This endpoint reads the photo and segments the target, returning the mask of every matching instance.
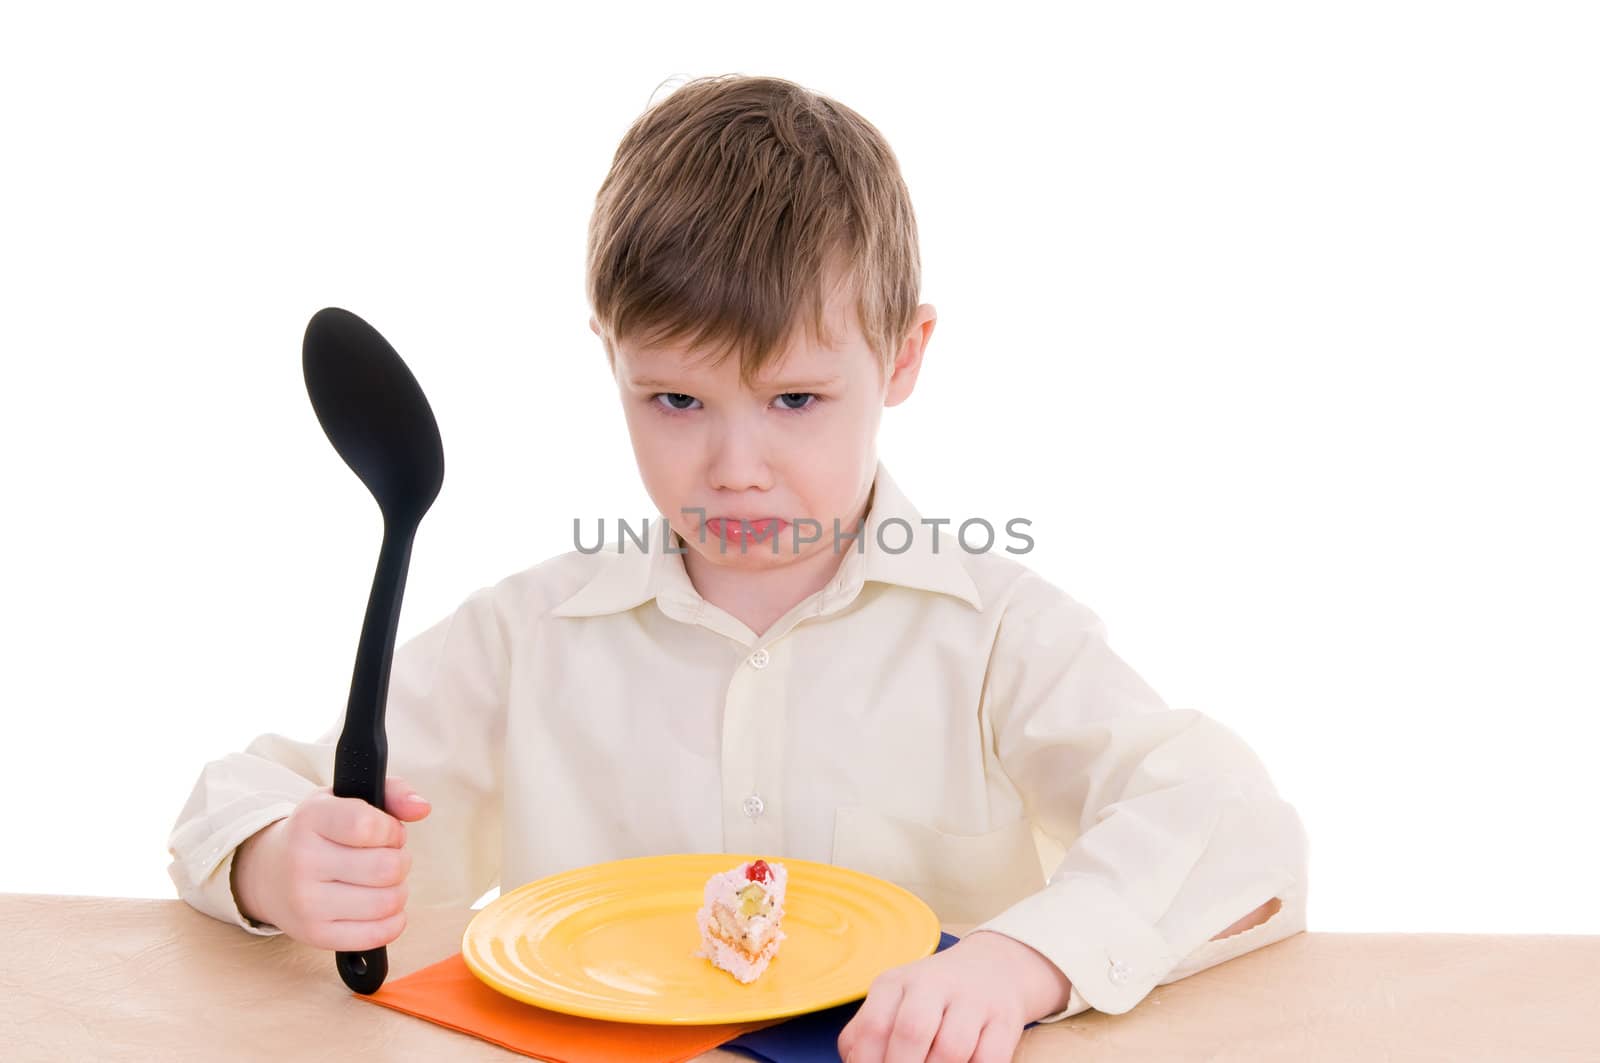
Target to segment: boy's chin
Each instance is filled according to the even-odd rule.
[[[722,546],[715,540],[709,540],[703,544],[693,544],[692,548],[714,563],[725,565],[730,564],[756,567],[787,563],[795,560],[797,556],[791,546],[781,543],[775,551],[770,542],[754,543],[742,546],[731,543]]]
[[[703,542],[686,541],[689,547],[711,563],[721,566],[733,566],[756,569],[785,565],[814,556],[818,544],[803,544],[798,552],[793,543],[780,541],[776,548],[770,540],[762,540],[742,545],[708,538]]]

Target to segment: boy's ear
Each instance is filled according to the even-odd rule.
[[[894,406],[904,401],[912,392],[921,366],[924,352],[936,325],[937,318],[934,307],[929,304],[922,304],[917,307],[911,328],[895,360],[890,377],[887,383],[884,401],[884,406]]]
[[[600,332],[596,318],[592,315],[589,320],[589,326],[592,332],[599,336]]]

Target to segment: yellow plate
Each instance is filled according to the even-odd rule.
[[[788,868],[784,941],[762,977],[746,986],[695,953],[700,943],[696,917],[708,878],[760,854],[681,854],[620,860],[577,869],[527,883],[491,901],[469,923],[462,940],[462,958],[478,978],[502,994],[549,1010],[618,1022],[697,1025],[756,1021],[805,1013],[863,998],[878,972],[933,954],[941,937],[937,916],[923,901],[905,889],[865,873],[822,863],[777,857]]]

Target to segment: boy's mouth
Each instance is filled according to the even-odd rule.
[[[754,542],[763,540],[769,535],[781,532],[788,522],[776,517],[754,518],[746,518],[743,523],[749,527],[749,535],[746,534],[739,518],[727,517],[715,517],[705,520],[705,529],[714,537],[732,542]]]

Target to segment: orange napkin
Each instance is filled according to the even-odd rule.
[[[690,1059],[747,1032],[773,1025],[773,1021],[707,1026],[671,1026],[610,1022],[552,1012],[512,999],[488,987],[470,972],[459,953],[388,984],[363,999],[478,1037],[524,1055],[560,1063],[674,1063]]]

